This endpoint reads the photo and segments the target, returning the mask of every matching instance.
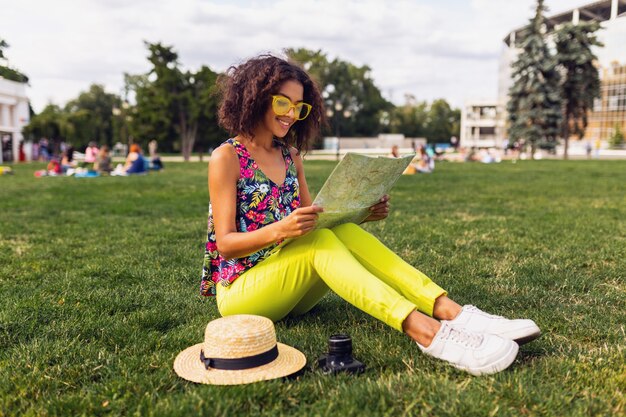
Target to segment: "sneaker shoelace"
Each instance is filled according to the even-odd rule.
[[[460,329],[455,328],[451,326],[445,325],[443,332],[440,337],[443,340],[449,340],[457,343],[465,347],[470,348],[478,348],[482,344],[483,340],[483,335],[476,333],[470,332]]]
[[[487,313],[472,305],[467,305],[466,307],[465,305],[465,310],[472,313],[476,313],[492,319],[504,319],[504,317],[497,315]]]

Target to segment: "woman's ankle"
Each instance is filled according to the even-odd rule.
[[[442,295],[436,299],[433,309],[433,317],[439,320],[452,320],[458,316],[461,311],[462,307],[458,304],[446,296]]]
[[[441,327],[441,324],[436,320],[414,310],[405,320],[403,323],[403,329],[405,333],[415,341],[424,347],[428,347]]]

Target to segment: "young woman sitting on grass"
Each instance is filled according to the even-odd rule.
[[[100,173],[104,173],[108,174],[112,171],[111,164],[112,159],[111,158],[108,145],[104,145],[99,149],[94,166],[95,170]]]
[[[72,173],[74,169],[78,165],[74,159],[74,151],[75,151],[73,146],[69,146],[63,153],[61,161],[61,165],[63,174],[67,174],[68,172]]]
[[[142,154],[141,147],[137,144],[132,144],[130,148],[130,152],[127,156],[124,167],[124,171],[128,174],[135,174],[142,173],[146,172],[144,159]]]
[[[126,158],[124,165],[120,164],[117,165],[114,171],[111,172],[111,175],[116,176],[123,176],[135,174],[142,174],[146,173],[146,165],[145,160],[142,154],[141,147],[137,144],[133,144],[130,146],[130,150]]]
[[[446,291],[399,257],[374,237],[355,224],[345,224],[329,229],[314,229],[318,215],[324,207],[313,206],[305,176],[301,152],[306,149],[325,121],[325,112],[319,90],[306,72],[295,64],[273,56],[260,56],[230,69],[220,82],[222,94],[219,116],[220,125],[234,135],[213,152],[209,168],[209,187],[211,199],[209,206],[208,231],[201,289],[203,296],[216,295],[218,309],[221,315],[248,314],[262,315],[276,321],[288,316],[307,313],[331,290],[351,304],[412,338],[422,351],[476,375],[498,372],[508,367],[516,357],[519,345],[539,337],[540,330],[532,320],[511,320],[485,313],[473,306],[461,306],[448,297]],[[389,196],[385,196],[370,208],[371,214],[365,221],[377,221],[387,218],[389,211]],[[297,238],[288,245],[275,249],[286,238]]]

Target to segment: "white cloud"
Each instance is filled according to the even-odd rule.
[[[256,54],[266,52],[278,53],[285,47],[304,47],[324,50],[328,55],[371,67],[375,82],[388,98],[401,103],[405,93],[411,93],[424,101],[442,97],[458,106],[467,98],[496,96],[498,58],[503,38],[511,30],[525,24],[533,13],[534,0],[503,1],[499,0],[444,0],[436,2],[424,0],[324,0],[276,1],[162,0],[88,0],[80,2],[69,0],[0,0],[0,34],[11,46],[6,52],[12,64],[31,78],[30,95],[34,109],[39,112],[50,99],[59,105],[75,97],[92,83],[104,84],[109,91],[120,93],[124,72],[137,73],[148,70],[147,53],[143,41],[160,42],[174,46],[184,67],[195,68],[205,64],[219,71]],[[548,4],[556,13],[568,9],[569,0],[548,0]]]

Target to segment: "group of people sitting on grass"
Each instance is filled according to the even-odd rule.
[[[479,162],[487,164],[494,163],[498,163],[502,161],[502,158],[499,151],[495,148],[483,149],[472,148],[468,150],[463,147],[460,151],[460,155],[463,162]]]
[[[416,151],[416,155],[403,173],[403,175],[409,175],[417,173],[431,173],[434,171],[435,167],[434,151],[429,147],[423,146],[419,146]],[[393,145],[390,154],[387,156],[396,158],[400,157],[399,148],[397,145]]]
[[[426,146],[420,145],[415,149],[416,155],[411,163],[406,169],[403,174],[428,173],[433,173],[435,166],[435,161],[468,162],[479,162],[487,164],[502,162],[502,157],[499,150],[495,148],[482,149],[474,148],[458,148],[458,152],[438,153],[430,146]],[[400,157],[399,149],[397,145],[393,145],[389,157]]]
[[[90,142],[85,151],[85,156],[83,161],[79,162],[75,159],[75,150],[71,145],[66,149],[60,159],[55,157],[51,158],[45,170],[40,170],[35,172],[35,176],[63,176],[94,177],[102,175],[120,176],[124,176],[136,174],[144,174],[151,170],[159,170],[163,169],[163,164],[160,158],[155,152],[150,158],[146,158],[143,154],[141,148],[138,144],[132,144],[129,152],[124,163],[120,164],[113,168],[112,160],[109,147],[106,144],[99,148],[94,142]]]

